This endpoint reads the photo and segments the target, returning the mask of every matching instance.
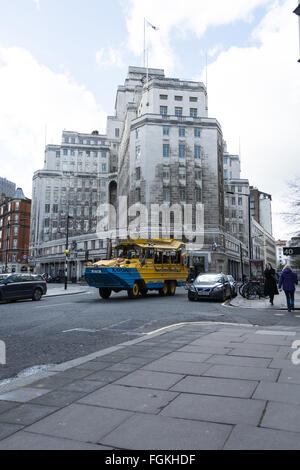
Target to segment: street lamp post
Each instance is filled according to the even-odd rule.
[[[68,259],[69,251],[68,246],[69,242],[68,237],[69,239],[69,219],[71,218],[68,213],[67,215],[66,230],[66,240],[65,259],[65,282],[64,289],[67,290],[67,285],[68,267]]]

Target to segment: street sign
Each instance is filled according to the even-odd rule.
[[[283,247],[283,255],[287,256],[292,255],[290,256],[296,255],[300,255],[300,247]]]

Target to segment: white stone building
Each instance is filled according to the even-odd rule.
[[[243,210],[243,216],[231,213],[227,220],[230,225],[225,226],[224,209],[224,158],[222,130],[218,120],[208,117],[206,88],[202,82],[186,81],[165,77],[163,70],[129,67],[128,74],[123,85],[116,90],[115,115],[108,117],[106,135],[84,134],[64,131],[61,145],[50,145],[46,147],[44,168],[34,173],[33,182],[31,242],[32,261],[38,270],[52,273],[63,270],[65,256],[67,220],[69,220],[69,248],[72,247],[69,260],[69,277],[79,279],[83,273],[85,259],[95,260],[106,255],[108,241],[114,242],[127,236],[179,238],[192,243],[187,246],[198,251],[204,270],[229,272],[241,278],[241,261],[246,262],[248,247],[246,233],[245,209],[248,198],[239,195],[246,194],[248,180],[240,180],[239,156],[232,156],[226,188],[234,189],[236,210]],[[97,206],[110,202],[114,208],[105,210],[103,215],[108,217],[107,225],[101,225],[102,231],[97,230]],[[191,208],[191,214],[187,217],[187,207]]]
[[[97,223],[97,211],[99,203],[108,203],[110,185],[115,184],[117,176],[117,160],[120,129],[113,120],[108,133],[112,138],[97,133],[87,134],[63,131],[61,145],[47,145],[45,151],[44,168],[35,172],[33,178],[30,247],[31,263],[37,272],[45,272],[53,275],[58,273],[62,276],[64,271],[66,240],[68,230],[68,247],[71,253],[68,259],[69,273],[69,278],[80,279],[84,271],[84,265],[87,259],[94,261],[106,255],[107,239],[100,239],[96,233]]]

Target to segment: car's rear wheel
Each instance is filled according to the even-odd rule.
[[[42,290],[40,289],[35,289],[32,297],[32,300],[37,301],[39,301],[41,299],[42,295]]]
[[[100,297],[102,297],[104,299],[108,299],[110,297],[111,293],[111,289],[107,288],[99,288],[99,293]]]

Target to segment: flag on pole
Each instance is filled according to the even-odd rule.
[[[159,30],[159,28],[153,25],[146,19],[146,21],[147,25],[154,29],[155,30]]]

